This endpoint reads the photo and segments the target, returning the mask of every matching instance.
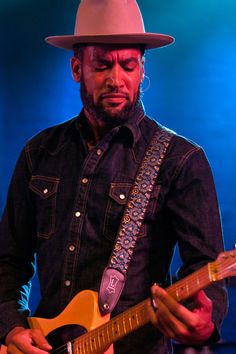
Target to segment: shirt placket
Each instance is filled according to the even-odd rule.
[[[76,197],[72,214],[67,247],[65,255],[63,285],[63,299],[66,303],[72,297],[73,293],[74,280],[75,280],[77,265],[78,261],[83,262],[83,259],[78,260],[80,251],[83,225],[85,221],[87,206],[89,191],[93,187],[92,183],[93,175],[100,161],[103,157],[108,147],[110,141],[115,133],[114,131],[107,135],[105,139],[91,151],[88,154],[84,162],[79,175],[77,188]]]

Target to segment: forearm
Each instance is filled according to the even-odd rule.
[[[28,326],[26,318],[28,317],[30,312],[28,307],[28,303],[31,285],[29,279],[32,275],[34,269],[33,265],[29,265],[29,269],[25,268],[24,271],[22,265],[18,264],[19,266],[11,264],[6,265],[1,259],[0,264],[0,278],[5,280],[4,281],[1,286],[0,291],[0,339],[2,340],[9,331],[13,328],[17,326],[27,327]]]
[[[0,311],[1,315],[0,320],[0,340],[3,344],[4,343],[6,335],[10,332],[10,330],[16,327],[21,327],[28,328],[28,324],[27,319],[29,312],[28,310],[23,310],[18,308],[18,306],[17,302],[12,300],[12,301],[5,302],[0,304]]]
[[[216,194],[212,174],[209,165],[203,153],[200,150],[188,158],[183,165],[178,176],[177,176],[172,194],[173,198],[171,202],[171,210],[173,217],[172,221],[173,225],[172,227],[179,245],[180,254],[183,264],[177,275],[182,278],[200,268],[204,265],[215,260],[219,253],[223,251],[223,243],[220,217]],[[208,296],[212,301],[213,305],[212,314],[212,319],[219,334],[220,329],[220,325],[227,311],[227,294],[223,281],[210,286],[205,290]],[[189,309],[195,305],[188,302]]]
[[[19,160],[11,182],[8,194],[7,202],[0,225],[0,277],[1,281],[0,290],[0,339],[3,338],[10,329],[16,326],[27,326],[26,318],[29,314],[28,302],[31,285],[30,280],[34,274],[35,270],[34,258],[35,246],[35,240],[32,236],[34,233],[33,223],[29,221],[32,209],[28,192],[28,182],[25,156],[22,154]]]

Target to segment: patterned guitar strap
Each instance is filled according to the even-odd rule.
[[[134,184],[133,184],[123,216],[120,224],[116,239],[109,261],[108,265],[105,269],[102,278],[99,294],[99,307],[102,315],[112,312],[119,299],[125,284],[126,276],[128,268],[134,249],[139,231],[143,222],[147,206],[164,157],[173,134],[172,132],[162,127],[155,132],[148,147],[147,148],[142,162],[139,167]]]

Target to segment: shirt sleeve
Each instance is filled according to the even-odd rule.
[[[177,240],[182,264],[178,272],[178,277],[182,278],[193,272],[206,264],[215,260],[218,254],[224,250],[221,221],[216,192],[211,169],[207,159],[202,149],[195,146],[192,150],[185,154],[179,162],[175,172],[168,202],[168,209],[171,215],[172,229]],[[224,281],[220,281],[211,285],[204,290],[213,303],[213,321],[215,325],[215,331],[212,337],[212,342],[219,340],[220,326],[227,311],[227,294]],[[192,302],[187,302],[187,306],[192,306]]]
[[[35,270],[35,261],[34,257],[35,243],[34,221],[28,188],[28,183],[29,171],[26,159],[25,152],[23,151],[17,163],[9,188],[6,205],[0,225],[0,277],[1,281],[0,292],[0,340],[2,340],[10,330],[16,326],[28,327],[26,319],[30,312],[28,305],[29,296],[31,284],[30,280],[34,274]]]

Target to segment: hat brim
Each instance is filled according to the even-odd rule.
[[[80,36],[73,35],[55,36],[51,36],[44,39],[49,44],[56,47],[68,50],[72,50],[74,45],[81,43],[86,44],[137,44],[144,45],[146,49],[152,49],[162,47],[173,43],[175,39],[169,35],[153,33],[140,33],[136,34],[123,34],[101,35],[94,35],[85,36],[79,35]]]

